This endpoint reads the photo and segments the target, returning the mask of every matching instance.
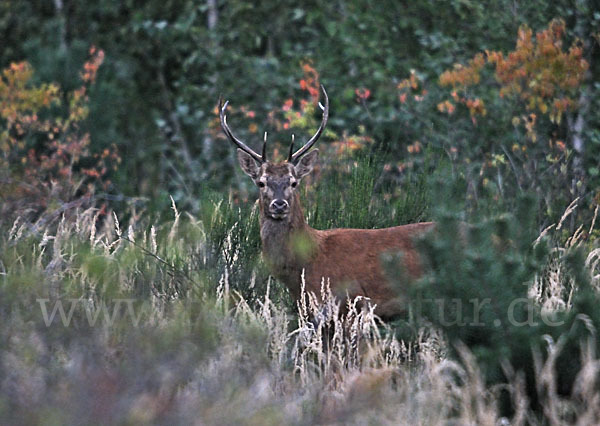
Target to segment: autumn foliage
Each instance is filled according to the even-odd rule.
[[[90,57],[80,74],[82,85],[71,93],[63,93],[58,85],[51,83],[33,84],[34,70],[28,62],[14,63],[4,70],[0,82],[0,194],[3,215],[9,212],[19,214],[31,213],[38,214],[49,207],[56,207],[77,197],[89,196],[98,188],[106,189],[111,185],[107,177],[109,170],[116,167],[120,159],[113,148],[107,148],[98,153],[90,152],[90,135],[80,127],[89,114],[88,101],[88,90],[95,80],[98,69],[103,62],[104,52],[93,47],[89,51]]]
[[[291,98],[284,100],[282,105],[267,111],[267,119],[268,127],[274,130],[277,135],[281,135],[287,132],[293,134],[296,138],[314,134],[321,121],[321,110],[319,104],[322,100],[320,77],[316,67],[309,61],[301,63],[300,68],[302,75],[297,82],[301,95],[298,100]],[[373,142],[372,138],[365,134],[365,128],[359,129],[359,134],[354,134],[344,131],[340,136],[329,127],[325,131],[324,139],[328,139],[329,143],[321,144],[319,149],[337,156],[346,153],[350,154],[360,150]],[[239,124],[235,128],[241,132],[245,130],[249,137],[257,143],[256,138],[260,134],[255,111],[244,105],[229,105],[228,110],[229,115],[238,115]],[[275,140],[270,135],[268,139],[272,151],[271,155],[277,160],[284,161],[291,140]],[[216,138],[223,139],[217,108],[213,112],[214,116],[209,125],[210,132]],[[371,96],[370,90],[366,88],[356,88],[355,93],[358,101],[366,107],[366,102]]]
[[[537,33],[534,38],[532,29],[523,25],[519,30],[515,50],[505,55],[498,51],[488,51],[478,54],[465,65],[456,64],[455,69],[444,72],[440,77],[440,85],[450,86],[461,92],[466,92],[469,87],[480,83],[480,72],[486,64],[495,64],[495,77],[501,87],[498,93],[500,97],[517,96],[531,112],[536,110],[543,114],[549,114],[550,121],[559,123],[564,112],[576,106],[573,97],[575,91],[581,84],[589,65],[583,57],[583,49],[577,41],[567,51],[563,50],[563,37],[565,33],[565,24],[563,20],[553,20],[546,29]],[[482,104],[481,99],[455,98],[459,102],[467,105],[472,115],[485,113],[485,108],[475,109],[474,104]]]
[[[518,29],[514,50],[507,52],[488,50],[478,53],[464,63],[458,63],[440,75],[437,87],[431,87],[414,71],[397,85],[399,101],[402,109],[430,113],[422,104],[433,106],[441,116],[434,118],[437,127],[445,129],[444,134],[421,132],[417,139],[407,141],[409,154],[419,153],[417,147],[428,138],[442,140],[444,150],[453,161],[462,163],[471,178],[468,197],[476,201],[485,191],[496,200],[526,190],[535,190],[543,201],[542,209],[549,215],[556,214],[554,204],[567,203],[581,194],[579,188],[585,187],[585,176],[581,169],[581,160],[577,160],[572,143],[572,131],[563,118],[570,114],[572,119],[578,112],[581,90],[589,68],[580,41],[576,39],[569,47],[565,42],[565,22],[559,18],[550,22],[547,27],[536,33],[525,24]]]

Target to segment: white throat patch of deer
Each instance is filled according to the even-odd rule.
[[[228,102],[219,105],[221,126],[229,140],[238,147],[237,155],[240,166],[259,188],[260,229],[264,259],[273,275],[284,283],[296,299],[300,298],[301,278],[304,270],[306,289],[319,297],[322,279],[329,283],[333,294],[340,298],[343,306],[346,295],[352,298],[362,296],[377,306],[374,313],[384,318],[391,318],[405,313],[407,306],[401,291],[422,274],[421,263],[413,241],[415,237],[429,231],[435,225],[430,222],[412,224],[381,229],[343,229],[315,230],[306,223],[297,190],[302,179],[311,172],[318,159],[318,149],[310,150],[319,138],[327,123],[329,112],[329,101],[325,88],[321,86],[324,97],[323,119],[315,135],[294,153],[292,141],[287,161],[275,164],[266,159],[266,133],[261,156],[234,136],[227,123],[226,112]],[[382,271],[381,256],[385,253],[400,252],[405,272],[401,288],[392,287]]]

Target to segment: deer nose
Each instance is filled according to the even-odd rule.
[[[280,199],[276,199],[272,201],[271,206],[271,207],[275,213],[281,213],[286,212],[289,206],[288,202],[285,200]]]

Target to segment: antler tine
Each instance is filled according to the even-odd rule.
[[[292,162],[293,155],[293,151],[294,145],[295,136],[296,135],[292,134],[292,139],[289,151],[288,159],[287,160],[288,162]]]
[[[255,160],[259,163],[262,163],[266,161],[265,151],[266,145],[266,138],[263,147],[263,156],[259,155],[240,140],[234,136],[229,127],[227,123],[226,114],[225,114],[229,101],[226,101],[224,105],[222,103],[222,96],[219,100],[219,104],[220,118],[221,126],[224,132],[230,140],[232,142],[242,150],[251,156]]]
[[[264,137],[264,138],[262,150],[262,161],[265,162],[267,161],[266,146],[267,148],[267,133],[265,130]]]
[[[292,155],[291,156],[290,161],[295,164],[296,164],[301,157],[303,155],[314,145],[321,135],[327,123],[329,112],[329,101],[328,96],[323,85],[321,85],[321,89],[324,95],[325,99],[325,104],[324,108],[321,104],[319,104],[323,112],[323,116],[322,121],[317,131],[309,141],[301,148]]]

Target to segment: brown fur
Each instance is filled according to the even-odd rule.
[[[299,300],[303,271],[307,291],[320,295],[322,281],[328,282],[334,295],[344,301],[347,294],[351,299],[361,295],[377,306],[375,313],[382,317],[389,318],[404,313],[406,309],[406,301],[402,294],[408,284],[422,274],[422,266],[413,241],[415,237],[432,229],[434,223],[420,223],[375,230],[348,229],[315,230],[306,223],[296,187],[300,180],[311,172],[317,159],[318,151],[314,150],[308,153],[295,165],[287,162],[277,164],[265,162],[259,165],[244,151],[238,149],[238,159],[243,170],[253,179],[260,189],[259,199],[261,234],[264,258],[274,276],[284,282],[295,299]],[[405,272],[403,277],[397,277],[394,281],[400,284],[394,289],[387,280],[382,268],[382,256],[386,253],[392,254],[400,252]]]
[[[370,299],[370,303],[377,304],[375,314],[385,318],[395,317],[405,312],[406,304],[400,289],[393,289],[382,271],[381,256],[385,253],[401,252],[406,272],[403,280],[406,284],[420,276],[422,272],[418,254],[414,247],[413,238],[424,233],[434,227],[433,223],[420,223],[381,229],[342,229],[320,230],[313,229],[305,221],[297,192],[291,207],[291,219],[289,223],[280,223],[267,217],[261,204],[261,235],[263,246],[263,255],[274,276],[284,282],[296,300],[300,298],[301,274],[304,269],[306,289],[320,296],[321,279],[328,281],[334,294],[344,301],[347,293],[351,298],[362,296]],[[298,249],[295,242],[299,240],[308,249]]]
[[[251,177],[260,190],[259,198],[261,234],[264,258],[274,275],[285,283],[294,297],[299,300],[303,273],[307,291],[320,295],[321,281],[328,281],[333,294],[342,298],[346,295],[351,297],[362,296],[377,304],[376,313],[382,317],[392,317],[405,312],[406,304],[401,293],[408,283],[421,275],[421,265],[412,238],[433,228],[434,223],[422,223],[375,230],[349,229],[315,230],[306,224],[296,189],[300,180],[312,171],[317,160],[318,150],[310,150],[325,128],[329,114],[329,101],[325,88],[321,86],[325,102],[322,122],[314,136],[297,151],[293,153],[293,138],[287,162],[275,164],[266,160],[266,132],[261,156],[234,136],[227,124],[226,115],[227,102],[219,105],[221,126],[232,143],[238,147],[237,156],[242,170]],[[393,289],[383,273],[381,261],[382,254],[401,252],[405,270],[405,277],[399,277],[399,289]]]

